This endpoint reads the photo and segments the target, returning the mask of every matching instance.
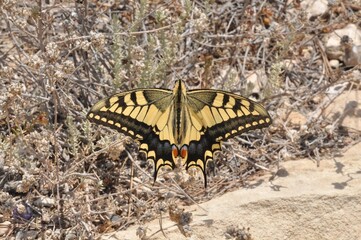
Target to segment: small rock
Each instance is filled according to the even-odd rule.
[[[247,74],[248,73],[245,74],[246,78],[246,82],[247,82],[245,91],[245,95],[248,96],[252,95],[261,97],[262,96],[261,93],[263,88],[266,84],[268,80],[265,72],[264,69],[257,69],[259,70],[252,71]],[[255,100],[260,100],[258,99],[252,99]]]
[[[339,61],[335,59],[329,61],[330,66],[334,69],[338,69],[339,67]]]
[[[288,116],[288,121],[291,125],[295,125],[300,126],[306,124],[307,120],[307,118],[305,116],[298,112],[291,112]]]
[[[123,218],[121,216],[117,215],[113,215],[110,217],[110,221],[114,224],[120,224],[121,223]]]
[[[344,63],[346,67],[351,67],[361,64],[361,45],[357,46],[353,44],[353,40],[348,36],[346,35],[342,37],[341,41],[341,45],[344,51],[344,58],[343,56]]]
[[[5,222],[0,223],[0,237],[3,236],[4,236],[10,231],[11,227],[11,222],[7,221],[3,221]]]
[[[354,66],[361,63],[361,30],[354,24],[348,24],[347,26],[341,29],[338,29],[331,33],[325,36],[326,41],[325,44],[326,52],[328,59],[333,60],[339,60],[344,62],[346,66]]]
[[[331,60],[342,60],[343,54],[344,56],[344,50],[343,52],[341,48],[340,47],[340,46],[334,46],[326,48],[326,54],[328,59]]]
[[[34,205],[40,207],[51,207],[55,206],[55,200],[53,198],[45,197],[42,197],[38,198],[38,199],[34,201]]]
[[[328,1],[326,0],[316,0],[318,1],[312,0],[305,0],[301,2],[301,6],[305,11],[307,14],[308,19],[313,18],[319,16],[325,13],[328,9]]]
[[[19,185],[23,182],[21,181],[10,181],[6,183],[5,182],[3,189],[3,191],[8,192],[16,191],[18,185]]]
[[[28,231],[20,230],[16,235],[15,240],[30,239],[37,239],[38,231],[32,230]]]
[[[324,37],[327,39],[327,40],[325,44],[326,49],[330,48],[331,47],[340,47],[341,43],[341,37],[343,36],[347,36],[351,38],[353,42],[353,44],[357,46],[361,44],[361,30],[354,24],[348,24],[347,26],[341,29],[338,29]]]
[[[359,90],[350,90],[352,91],[345,92],[340,95],[324,110],[323,115],[329,119],[335,121],[339,121],[340,126],[348,127],[352,129],[361,130],[361,119],[360,121],[361,106],[359,102],[359,97],[361,93]]]

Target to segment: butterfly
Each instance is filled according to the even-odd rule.
[[[148,160],[152,160],[154,164],[154,180],[155,182],[159,171],[162,167],[169,167],[173,169],[177,167],[176,163],[180,160],[187,170],[194,167],[199,169],[203,172],[205,188],[207,185],[206,167],[208,162],[212,160],[215,152],[221,150],[221,142],[234,136],[239,135],[250,130],[263,128],[269,126],[272,121],[269,114],[262,105],[244,97],[226,91],[205,89],[191,90],[187,91],[184,81],[177,80],[173,89],[136,89],[116,94],[97,102],[90,110],[86,117],[91,121],[114,129],[131,137],[139,143],[139,150],[145,153]]]

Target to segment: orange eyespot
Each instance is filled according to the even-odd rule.
[[[186,158],[188,154],[188,147],[185,145],[183,145],[181,149],[181,153],[180,154],[182,158]]]
[[[177,158],[179,153],[178,149],[174,144],[172,147],[172,152],[173,158]]]

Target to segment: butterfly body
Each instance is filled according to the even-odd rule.
[[[233,136],[238,135],[249,130],[266,127],[271,124],[271,118],[263,106],[241,96],[224,91],[200,89],[187,91],[184,83],[180,80],[175,83],[174,90],[160,89],[138,89],[113,95],[96,103],[88,113],[88,118],[92,121],[115,129],[135,139],[140,145],[140,151],[145,152],[147,158],[153,161],[155,166],[154,181],[156,179],[159,169],[165,166],[174,169],[179,158],[187,170],[193,167],[200,168],[204,176],[206,186],[206,170],[207,162],[213,159],[213,154],[221,149],[221,142]]]

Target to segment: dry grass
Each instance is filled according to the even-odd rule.
[[[338,14],[331,12],[327,18],[308,21],[297,6],[265,1],[250,5],[228,1],[165,1],[114,1],[118,4],[94,1],[36,2],[11,0],[0,2],[1,25],[0,116],[0,221],[12,221],[8,239],[28,235],[33,238],[60,239],[72,237],[84,239],[96,238],[102,233],[126,228],[132,224],[142,224],[159,217],[167,207],[175,203],[179,206],[198,203],[243,186],[247,186],[247,178],[266,170],[276,171],[279,161],[312,155],[317,160],[323,154],[335,154],[344,147],[358,140],[359,133],[342,127],[336,122],[323,116],[322,112],[332,100],[325,97],[325,91],[342,83],[342,92],[359,84],[347,71],[335,71],[330,68],[321,45],[322,35],[336,24],[352,21],[352,12]],[[228,141],[214,163],[209,166],[209,188],[204,190],[200,175],[189,175],[182,172],[163,172],[154,185],[152,176],[153,166],[146,162],[133,141],[111,130],[90,124],[85,118],[88,108],[99,99],[117,92],[138,87],[172,87],[174,80],[183,78],[191,88],[211,88],[227,90],[253,96],[263,101],[275,121],[269,129],[249,133]],[[261,90],[254,93],[255,85],[244,80],[254,69],[263,72],[269,79],[260,83]],[[294,124],[288,116],[297,111],[308,119],[303,125]]]

